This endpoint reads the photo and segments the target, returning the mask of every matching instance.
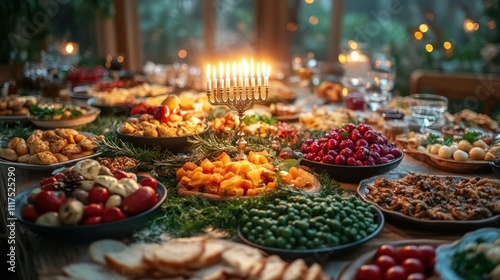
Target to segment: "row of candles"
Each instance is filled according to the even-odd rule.
[[[269,81],[270,65],[263,62],[258,62],[256,66],[252,58],[249,65],[243,57],[242,61],[237,63],[233,60],[232,67],[228,61],[225,66],[221,61],[219,64],[219,77],[217,77],[217,70],[215,65],[211,66],[209,63],[206,68],[207,88],[209,90],[221,88],[220,89],[235,87],[246,87],[265,86],[269,86]],[[230,76],[232,72],[232,78]]]

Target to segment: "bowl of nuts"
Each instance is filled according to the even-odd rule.
[[[104,166],[110,169],[117,169],[129,172],[134,171],[134,170],[140,163],[141,162],[137,159],[125,156],[118,156],[113,158],[105,157],[98,157],[97,160],[101,166]]]
[[[183,115],[174,114],[170,114],[168,118],[161,119],[152,115],[145,114],[138,116],[133,116],[127,119],[126,122],[119,126],[116,132],[118,138],[125,142],[130,143],[134,146],[140,148],[151,148],[158,147],[163,150],[168,150],[175,153],[184,153],[188,152],[191,146],[188,139],[196,135],[203,134],[208,130],[208,126],[198,118],[187,114]]]

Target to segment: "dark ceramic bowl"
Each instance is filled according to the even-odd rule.
[[[494,162],[490,162],[490,165],[493,172],[497,178],[500,178],[500,165],[495,164]]]
[[[163,202],[167,195],[167,190],[162,184],[158,183],[157,193],[158,195],[158,201],[155,206],[148,210],[139,214],[127,218],[122,220],[94,225],[51,226],[43,226],[24,220],[21,215],[22,208],[27,204],[27,199],[29,195],[34,189],[39,187],[39,185],[34,186],[16,195],[15,200],[15,215],[17,219],[17,223],[23,227],[33,232],[46,237],[78,241],[87,241],[106,238],[122,238],[131,235],[136,229],[140,229],[145,223],[151,215]],[[145,177],[138,176],[138,182]]]
[[[188,141],[188,139],[193,137],[193,135],[180,136],[174,137],[156,137],[136,136],[120,133],[117,128],[116,133],[118,138],[125,142],[131,143],[134,146],[140,148],[153,148],[157,146],[163,150],[167,150],[176,153],[186,153],[190,151],[191,145]],[[199,134],[200,135],[206,133],[208,130],[208,126]]]
[[[261,245],[248,240],[242,232],[238,228],[238,236],[246,244],[259,249],[269,254],[275,254],[285,258],[295,259],[296,258],[312,258],[318,260],[323,260],[330,257],[340,256],[342,253],[347,252],[372,239],[380,233],[384,225],[385,220],[382,212],[375,207],[372,207],[375,217],[375,221],[378,226],[374,232],[363,238],[354,242],[346,244],[315,249],[286,249]]]
[[[388,172],[396,168],[400,164],[402,160],[404,155],[388,163],[378,165],[368,166],[355,166],[341,165],[329,164],[303,159],[301,160],[301,164],[306,166],[310,168],[319,174],[325,172],[332,178],[338,181],[343,182],[358,183],[362,180],[370,177],[383,174]]]

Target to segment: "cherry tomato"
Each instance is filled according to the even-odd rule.
[[[428,267],[431,268],[433,268],[433,261],[435,257],[435,248],[429,245],[420,245],[418,248],[422,256],[423,264]]]
[[[154,118],[162,123],[166,123],[169,121],[170,117],[170,110],[168,106],[164,105],[158,105],[155,109],[154,114]]]
[[[399,265],[397,265],[388,269],[385,274],[385,280],[405,280],[407,275],[403,267]]]
[[[95,185],[89,192],[88,199],[90,203],[100,203],[104,204],[110,195],[109,191],[107,188]]]
[[[380,268],[382,274],[383,274],[391,267],[396,265],[397,264],[396,260],[392,257],[387,255],[383,255],[376,258],[376,259],[374,263],[376,265]]]
[[[378,249],[376,253],[376,258],[380,256],[385,255],[389,256],[396,260],[397,258],[397,252],[395,248],[391,245],[381,245]]]
[[[95,224],[99,224],[103,222],[103,218],[100,216],[91,216],[83,219],[82,224],[87,225]]]
[[[156,179],[150,177],[146,177],[142,179],[139,184],[142,186],[148,186],[156,190],[158,186],[158,183]]]
[[[421,261],[422,261],[422,257],[421,253],[416,245],[406,245],[399,250],[397,255],[398,255],[397,259],[400,263],[404,261],[405,259],[410,258],[415,258]]]
[[[30,204],[25,205],[21,211],[21,217],[27,221],[29,221],[35,223],[36,219],[40,216],[40,214],[34,205]]]
[[[356,280],[377,280],[382,279],[382,274],[379,267],[373,264],[369,264],[367,265],[363,265],[357,270],[356,275]]]
[[[92,203],[85,206],[84,207],[84,215],[85,217],[89,217],[102,216],[104,209],[103,205],[101,204],[96,203]]]
[[[405,270],[408,273],[406,274],[419,273],[423,274],[424,272],[424,266],[420,260],[415,258],[406,258],[401,264],[401,265]]]
[[[407,280],[426,280],[426,278],[424,274],[418,273],[413,273],[409,275],[408,275],[406,279]]]
[[[110,208],[106,208],[103,213],[102,220],[104,222],[110,222],[124,219],[127,217],[126,216],[119,207],[111,207]]]

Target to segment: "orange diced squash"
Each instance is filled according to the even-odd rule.
[[[239,174],[240,172],[241,163],[239,161],[237,162],[230,162],[226,164],[226,171],[234,174]]]
[[[278,184],[275,180],[274,182],[269,182],[266,187],[268,191],[269,190],[277,190],[278,188]]]
[[[217,160],[218,161],[214,161],[213,164],[215,168],[223,168],[225,164],[221,161]]]
[[[224,180],[223,178],[224,181],[229,180],[235,177],[236,176],[237,176],[237,175],[231,172],[227,172],[224,176]],[[241,177],[241,176],[238,176],[238,177],[242,178]]]
[[[247,180],[243,179],[240,185],[240,189],[241,188],[246,191],[245,192],[245,194],[247,190],[253,188],[253,185],[251,181],[249,180]]]
[[[231,162],[231,159],[225,152],[221,154],[217,157],[217,160],[221,161],[223,164],[227,164],[227,163]]]
[[[262,168],[263,167],[271,171],[274,171],[275,169],[274,165],[270,163],[264,163],[266,164],[262,164]]]
[[[247,173],[246,174],[246,179],[250,180],[252,183],[253,187],[257,187],[260,184],[261,180],[261,171],[259,170],[252,170]]]
[[[223,167],[215,167],[213,171],[213,174],[219,174],[223,176],[227,173],[225,168]]]
[[[198,167],[195,163],[191,162],[186,162],[183,166],[182,168],[187,171],[191,171]]]
[[[189,183],[191,180],[189,177],[185,176],[181,178],[180,183],[185,186],[189,188]]]
[[[244,176],[249,172],[256,169],[256,166],[250,162],[248,161],[242,161],[240,164],[240,175]]]
[[[183,177],[188,176],[189,176],[190,171],[187,171],[183,168],[179,168],[176,172],[176,176],[177,180],[179,180],[180,181]]]
[[[204,173],[213,173],[215,166],[209,159],[205,159],[201,162],[200,166],[203,170]]]
[[[294,178],[296,178],[300,176],[298,169],[296,167],[292,166],[289,170],[289,174]]]
[[[204,172],[195,172],[191,178],[191,179],[188,185],[193,188],[199,188],[204,186],[208,183],[210,182],[211,176],[212,175],[207,174],[202,173]]]
[[[216,173],[212,174],[211,175],[210,183],[218,185],[224,180],[224,176],[220,174]]]

